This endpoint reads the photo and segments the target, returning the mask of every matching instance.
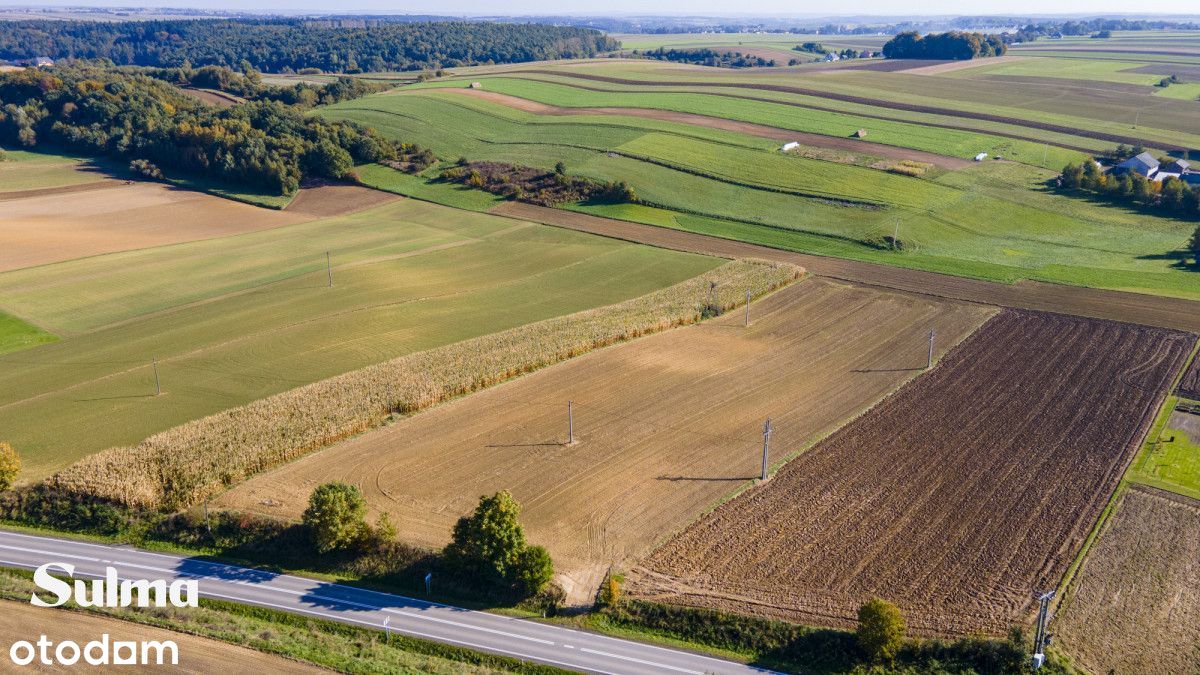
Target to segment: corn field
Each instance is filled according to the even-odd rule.
[[[113,447],[81,460],[47,480],[56,488],[82,496],[102,499],[140,508],[175,510],[194,506],[249,477],[379,425],[395,414],[409,414],[608,345],[699,321],[710,306],[724,312],[745,302],[746,292],[757,298],[801,277],[802,269],[786,264],[741,260],[728,263],[706,274],[626,302],[551,319],[398,358],[294,389],[160,432],[131,447]]]

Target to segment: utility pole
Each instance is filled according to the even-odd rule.
[[[326,252],[327,262],[327,269],[328,283],[328,287],[333,287],[332,271],[331,266],[331,256],[329,251]]]
[[[1044,167],[1048,158],[1048,145],[1044,145],[1044,150],[1043,165]]]
[[[772,432],[771,420],[768,418],[765,424],[763,434],[764,439],[763,444],[763,453],[762,460],[761,481],[767,481],[769,464],[769,444],[770,436]]]
[[[569,400],[568,403],[568,429],[569,433],[568,438],[568,445],[573,445],[575,442],[573,431],[573,402]]]
[[[935,338],[936,333],[935,330],[931,330],[929,336],[927,363],[926,370],[930,369],[932,366],[932,362],[934,354]]]
[[[157,367],[157,362],[156,357],[152,357],[152,365],[154,373],[156,385],[156,396],[161,395],[161,387],[159,375]]]
[[[1135,121],[1133,127],[1135,129],[1137,128],[1139,119],[1140,119],[1140,109],[1138,109],[1135,113]]]
[[[1051,643],[1052,637],[1047,631],[1049,604],[1055,595],[1055,591],[1049,591],[1039,596],[1040,606],[1037,622],[1034,645],[1033,667],[1036,671],[1045,663],[1045,647]]]
[[[751,293],[748,289],[746,292],[745,319],[745,327],[748,327],[750,322],[750,311]]]
[[[892,242],[892,249],[897,251],[899,246],[898,233],[899,226],[898,221],[895,221],[894,226],[894,232]]]

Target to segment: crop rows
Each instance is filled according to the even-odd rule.
[[[934,369],[783,468],[772,481],[728,503],[673,538],[634,571],[634,592],[641,597],[766,615],[809,623],[852,627],[857,605],[875,595],[900,605],[915,632],[926,634],[1004,633],[1009,626],[1029,619],[1035,592],[1055,588],[1110,495],[1195,340],[1194,335],[1099,320],[1008,310],[991,320]]]
[[[745,261],[730,262],[705,275],[626,302],[548,320],[403,357],[294,389],[164,431],[132,447],[114,447],[81,460],[50,479],[53,484],[65,491],[147,508],[187,508],[243,479],[384,422],[393,413],[407,414],[610,344],[700,320],[702,307],[709,302],[726,310],[744,301],[747,291],[756,297],[798,278],[801,271],[792,265]],[[716,285],[710,300],[710,284]]]

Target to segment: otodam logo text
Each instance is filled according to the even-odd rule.
[[[75,565],[63,563],[46,563],[34,572],[34,582],[38,589],[32,593],[30,603],[37,607],[49,608],[60,607],[72,601],[76,606],[92,608],[145,607],[197,607],[199,594],[198,582],[194,580],[176,580],[169,583],[165,580],[121,579],[116,568],[107,567],[103,579],[75,579]],[[179,665],[178,645],[172,640],[152,640],[134,641],[114,640],[106,633],[84,644],[70,640],[53,641],[44,633],[35,641],[20,640],[12,644],[8,655],[14,665],[25,666],[33,664],[71,666],[82,663],[97,666],[120,665]],[[47,616],[46,625],[54,625],[54,619]],[[55,574],[69,576],[71,582],[60,578]]]

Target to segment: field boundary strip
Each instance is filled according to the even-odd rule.
[[[406,356],[304,386],[166,430],[132,447],[110,448],[80,460],[49,479],[50,484],[67,492],[147,508],[186,508],[251,476],[384,423],[394,414],[408,414],[606,346],[702,320],[702,306],[713,282],[717,284],[712,303],[726,311],[742,304],[747,296],[763,296],[802,277],[803,269],[787,263],[742,260],[730,262],[710,272],[668,288],[617,304],[559,317]]]
[[[852,283],[988,305],[1085,317],[1200,333],[1200,302],[1181,298],[1025,280],[1010,285],[963,276],[955,276],[922,270],[786,250],[713,235],[512,201],[506,201],[491,209],[490,213],[667,249],[731,258],[756,258],[796,264],[815,275]]]

